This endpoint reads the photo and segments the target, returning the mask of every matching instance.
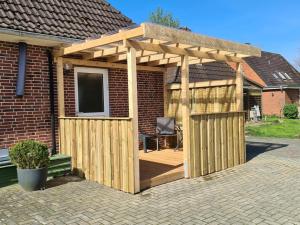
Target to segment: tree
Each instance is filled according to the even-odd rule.
[[[155,11],[151,13],[149,18],[150,22],[159,24],[171,27],[178,28],[180,27],[180,23],[178,19],[173,17],[172,13],[166,12],[161,8],[159,6]]]

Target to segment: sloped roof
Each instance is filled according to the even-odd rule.
[[[132,21],[117,10],[104,0],[23,0],[0,0],[0,28],[10,29],[27,32],[32,32],[46,35],[50,35],[68,38],[81,39],[85,39],[91,37],[97,37],[103,34],[125,27],[132,25]]]
[[[215,62],[211,62],[202,64],[198,64],[190,65],[190,73],[189,77],[190,83],[195,82],[207,81],[212,80],[220,80],[231,79],[235,77],[235,72],[226,62],[216,61]],[[172,72],[168,73],[168,80],[167,78],[168,83],[179,83],[181,82],[181,78],[180,69],[177,74],[177,70],[173,70]]]
[[[256,86],[260,87],[261,88],[266,86],[265,82],[261,79],[261,78],[247,63],[243,62],[242,64],[242,68],[243,74],[245,78],[245,80],[247,80]],[[236,69],[236,64],[231,62],[227,62],[235,71]],[[245,86],[245,81],[244,84]]]
[[[274,53],[262,51],[262,57],[249,57],[244,59],[249,66],[260,76],[265,83],[266,83],[267,87],[278,87],[282,86],[293,87],[300,87],[300,74],[282,55]]]

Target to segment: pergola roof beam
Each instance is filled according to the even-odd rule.
[[[120,62],[127,60],[127,52],[128,48],[134,48],[136,51],[136,60],[137,64],[144,64],[158,66],[180,65],[182,56],[188,56],[189,64],[216,61],[243,62],[242,57],[255,56],[260,56],[260,49],[251,46],[209,37],[178,29],[171,28],[155,24],[146,23],[134,28],[121,29],[118,33],[105,34],[100,38],[79,43],[63,48],[59,51],[57,51],[56,56],[70,55],[75,56],[80,55],[84,60],[88,60],[98,58],[102,58],[109,63]]]
[[[165,41],[169,41],[175,43],[185,44],[193,46],[198,46],[205,47],[213,49],[217,49],[232,52],[234,52],[251,56],[261,56],[261,52],[259,49],[247,44],[241,44],[233,42],[201,35],[186,31],[149,23],[144,23],[140,26],[144,28],[144,37],[162,40]]]
[[[214,53],[203,52],[194,50],[185,49],[158,44],[154,44],[139,42],[134,41],[130,40],[126,40],[126,46],[128,47],[132,47],[139,50],[144,49],[144,50],[155,51],[161,53],[168,53],[177,55],[182,56],[186,55],[189,56],[199,58],[213,59],[217,61],[241,62],[243,60],[239,58],[232,56],[227,56]]]
[[[123,69],[127,69],[127,64],[118,63],[114,63],[98,61],[84,60],[80,59],[68,58],[63,58],[63,63],[67,64],[71,64],[81,66],[97,67],[108,68]],[[154,67],[141,65],[137,65],[137,69],[143,71],[163,72],[165,72],[165,68],[159,67]]]
[[[107,45],[112,43],[121,41],[125,39],[128,39],[140,36],[144,34],[143,27],[140,26],[131,30],[129,30],[118,33],[108,36],[103,37],[99,39],[91,40],[87,42],[74,45],[63,49],[63,55],[64,55],[75,53],[84,50],[96,47]]]

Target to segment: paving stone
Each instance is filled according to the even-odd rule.
[[[74,183],[74,178],[70,179],[66,176],[64,184],[41,191],[29,193],[23,191],[16,185],[0,189],[0,224],[97,224],[173,224],[177,225],[182,224],[300,224],[300,140],[286,140],[256,139],[250,138],[247,155],[249,160],[246,164],[210,175],[206,178],[184,179],[149,189],[137,195],[132,195],[116,191],[93,182],[79,180]]]

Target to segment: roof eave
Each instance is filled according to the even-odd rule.
[[[43,46],[52,47],[67,45],[75,42],[81,40],[79,39],[69,38],[65,37],[50,35],[42,34],[31,32],[16,30],[14,29],[0,28],[0,36],[2,41],[15,42],[25,42],[28,44]]]

